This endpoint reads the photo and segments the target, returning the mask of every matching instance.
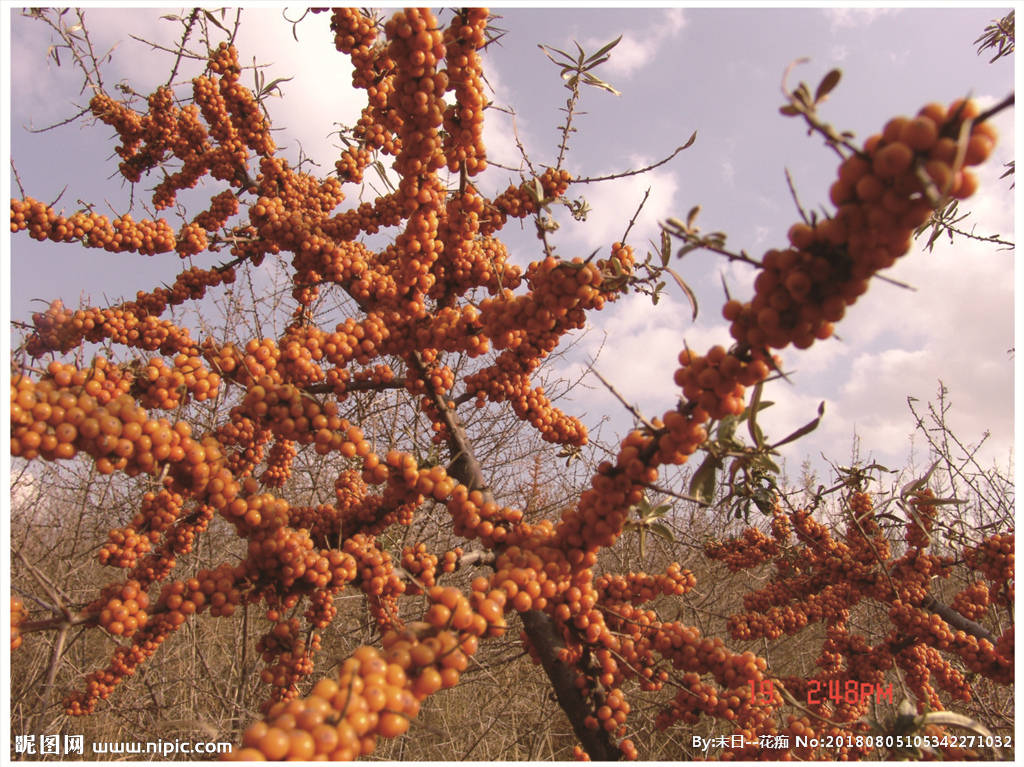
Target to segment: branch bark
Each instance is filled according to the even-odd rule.
[[[978,639],[984,639],[995,645],[997,640],[990,632],[981,625],[965,617],[950,607],[938,601],[929,594],[922,603],[923,608],[937,614],[953,627],[974,636]]]
[[[567,717],[582,745],[592,760],[615,761],[621,759],[621,752],[609,733],[602,729],[592,730],[583,725],[586,718],[597,714],[575,685],[575,673],[572,668],[558,658],[558,650],[564,647],[550,616],[541,611],[531,610],[520,615],[527,636],[540,657],[542,667],[549,679],[557,700]],[[430,394],[450,434],[449,445],[452,461],[447,470],[449,475],[470,489],[480,490],[486,501],[494,501],[493,494],[488,486],[467,434],[455,410],[449,407],[445,397],[436,392]],[[427,379],[427,370],[419,354],[414,352],[410,360],[417,375],[423,379]]]

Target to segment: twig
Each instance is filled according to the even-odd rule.
[[[23,200],[26,196],[25,190],[19,175],[17,171],[12,157],[10,161],[11,170],[19,190],[19,194]]]
[[[805,224],[811,225],[811,221],[798,198],[794,183],[788,168],[785,168],[784,170],[788,188],[798,211]]]
[[[643,168],[602,176],[576,178],[572,179],[572,183],[590,183],[617,179],[646,173],[665,164],[671,160],[682,151],[686,149],[695,141],[696,132],[686,144],[676,148],[670,155],[661,160]]]
[[[696,497],[670,490],[654,483],[640,483],[645,487],[656,492],[683,500],[696,503],[704,507],[710,507],[712,504]]]
[[[626,228],[619,242],[625,243],[628,235],[635,223],[647,200],[648,200],[651,189],[651,187],[648,187],[645,192],[643,198],[640,203],[633,216],[628,223]]]
[[[638,420],[653,431],[658,431],[636,407],[627,402],[611,383],[606,380],[596,369],[592,364],[587,367],[600,381],[619,402]]]
[[[1011,93],[1000,102],[987,110],[983,111],[975,118],[974,122],[981,122],[990,118],[1001,111],[1014,105],[1015,101],[1015,94]]]
[[[67,637],[71,627],[69,624],[65,623],[61,627],[50,654],[50,659],[44,684],[43,701],[48,705],[59,665],[67,642]]]
[[[77,113],[71,117],[40,129],[25,127],[28,132],[36,134],[46,132],[71,123],[92,111],[87,107],[82,109]]]
[[[198,7],[192,9],[188,19],[185,23],[185,27],[181,41],[178,46],[175,61],[165,86],[170,87],[177,73],[180,63],[185,51],[185,46],[200,11]]]

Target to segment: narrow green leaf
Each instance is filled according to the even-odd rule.
[[[609,84],[591,74],[584,72],[582,75],[585,83],[608,91],[616,95],[621,95],[621,92],[616,89]]]
[[[276,90],[280,95],[282,90],[278,87],[280,83],[286,82],[292,80],[292,77],[285,77],[283,78],[276,78],[267,85],[260,89],[261,93],[269,93]]]
[[[775,404],[773,401],[763,400],[758,403],[757,412],[762,411]],[[750,408],[749,405],[739,417],[740,422],[749,418],[750,414]]]
[[[533,196],[536,203],[540,204],[544,198],[544,192],[542,184],[539,178],[535,178],[533,188]]]
[[[716,430],[716,436],[719,441],[728,440],[734,436],[736,427],[739,419],[734,415],[728,415],[721,419]]]
[[[613,49],[622,39],[622,35],[620,35],[612,41],[608,43],[591,56],[587,61],[591,61],[605,55]]]
[[[710,503],[714,496],[717,470],[721,467],[721,461],[713,456],[708,455],[690,480],[689,494],[704,503]]]
[[[770,446],[774,449],[800,438],[815,430],[819,425],[824,413],[824,400],[819,404],[818,411],[818,416],[810,422],[805,425],[778,442]]]
[[[756,423],[756,419],[760,409],[760,402],[763,390],[763,381],[759,381],[754,387],[751,396],[751,402],[747,409],[748,415],[748,431],[757,448],[763,447],[763,437]]]
[[[671,256],[671,237],[665,229],[662,229],[661,234],[661,255],[662,265],[667,267]]]
[[[696,219],[701,209],[701,205],[697,204],[691,208],[687,215],[686,224],[687,229],[693,229]]]
[[[692,319],[696,320],[698,313],[698,304],[696,296],[694,292],[680,276],[672,269],[666,266],[665,269],[673,278],[687,297],[691,305],[692,311]]]
[[[583,72],[587,72],[608,61],[611,57],[606,56],[583,66],[581,70]]]
[[[654,523],[648,527],[651,533],[659,537],[668,542],[672,543],[676,542],[674,536],[669,528],[660,523]]]
[[[940,461],[935,461],[923,476],[914,479],[902,487],[900,494],[902,496],[907,496],[926,486],[928,481],[933,473],[939,465]]]
[[[759,424],[755,424],[754,428],[755,434],[755,439],[757,443],[758,447],[762,447],[766,444],[766,440],[762,429]]]
[[[562,62],[556,62],[549,52],[549,50],[557,53],[563,56],[567,60],[571,61],[572,57],[567,53],[557,48],[547,46],[543,44],[538,44],[538,47],[542,49],[548,57],[550,59],[555,63],[562,66]]]
[[[836,86],[839,82],[842,74],[839,69],[831,69],[824,77],[816,89],[814,101],[818,103],[825,99],[828,95]]]
[[[217,27],[223,31],[230,34],[229,30],[226,29],[215,17],[210,11],[204,10],[203,12],[205,17],[212,23]]]

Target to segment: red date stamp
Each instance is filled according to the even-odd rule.
[[[843,703],[851,705],[861,705],[872,700],[877,703],[893,703],[893,684],[878,684],[870,682],[859,682],[855,680],[823,680],[812,679],[807,682],[806,704],[813,705],[830,702],[837,705]],[[773,700],[775,694],[774,683],[772,679],[763,679],[758,683],[749,679],[752,700],[756,703],[767,704]]]

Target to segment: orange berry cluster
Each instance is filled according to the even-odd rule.
[[[660,594],[672,596],[681,596],[696,586],[696,577],[688,570],[682,570],[677,563],[671,563],[664,574],[654,575],[631,572],[625,575],[609,574],[600,576],[595,584],[604,602],[606,597],[617,602],[628,601],[636,605],[651,601]]]
[[[914,231],[941,202],[933,186],[939,186],[939,195],[969,196],[978,185],[970,171],[958,166],[958,156],[966,166],[986,160],[997,138],[991,124],[970,122],[979,114],[974,102],[957,101],[948,108],[926,105],[917,119],[893,118],[881,133],[868,139],[863,150],[844,161],[831,194],[837,213],[812,225],[798,223],[789,230],[790,249],[767,251],[755,282],[755,295],[747,304],[731,298],[723,307],[723,316],[732,323],[730,332],[737,343],[730,351],[718,346],[702,356],[684,348],[674,380],[683,389],[684,403],[663,417],[656,452],[646,447],[640,463],[650,469],[661,463],[683,463],[699,444],[680,439],[679,431],[697,426],[708,419],[743,413],[745,388],[765,379],[780,363],[769,354],[769,348],[807,348],[816,340],[828,338],[848,306],[867,290],[869,278],[909,250]],[[666,425],[672,417],[677,433],[670,436]],[[927,138],[929,123],[935,136]]]
[[[297,453],[294,441],[287,439],[278,439],[271,448],[267,457],[266,467],[260,478],[260,483],[267,487],[281,488],[291,476],[292,463]]]
[[[706,548],[706,554],[735,568],[748,569],[771,562],[775,571],[769,585],[744,595],[745,613],[729,617],[729,632],[738,640],[798,633],[811,622],[825,622],[826,639],[816,663],[820,670],[811,678],[786,680],[786,686],[793,695],[804,696],[812,679],[824,690],[830,683],[842,686],[851,681],[881,685],[888,670],[898,666],[910,681],[920,707],[942,708],[939,689],[955,700],[970,700],[972,688],[947,652],[973,671],[995,680],[1006,679],[1013,662],[990,642],[950,626],[940,615],[927,609],[931,578],[949,578],[952,559],[929,554],[927,532],[935,522],[936,506],[928,489],[913,496],[905,535],[910,546],[900,558],[892,557],[892,546],[874,516],[872,500],[866,492],[853,492],[847,500],[847,529],[841,541],[803,510],[786,513],[777,508],[771,536],[749,529],[726,543],[714,542]],[[866,597],[886,606],[892,630],[874,646],[848,629],[850,610]],[[818,708],[822,716],[853,730],[867,709],[868,699],[828,701],[823,694]],[[984,601],[989,588],[970,588],[958,600],[970,614],[974,598]],[[801,546],[779,546],[795,535]],[[971,569],[984,572],[978,562]]]
[[[26,343],[26,351],[36,358],[53,351],[66,352],[80,345],[83,341],[96,342],[107,340],[117,344],[149,350],[158,350],[167,355],[182,354],[195,355],[198,351],[187,330],[147,313],[141,306],[128,303],[119,307],[104,309],[91,308],[68,311],[60,300],[54,300],[45,312],[32,314],[35,330]],[[211,276],[211,272],[191,273],[196,276]],[[220,282],[222,275],[215,278]]]
[[[111,220],[105,215],[81,212],[65,217],[44,204],[30,197],[11,201],[11,232],[27,230],[33,239],[57,242],[77,242],[86,247],[101,248],[111,253],[135,252],[141,255],[153,255],[175,250],[177,239],[174,231],[164,219],[135,221],[128,213]]]
[[[679,678],[682,685],[669,705],[658,714],[654,722],[659,729],[665,729],[678,721],[695,723],[703,714],[733,723],[734,733],[745,735],[744,740],[757,742],[754,733],[769,733],[774,727],[772,714],[782,703],[776,692],[766,701],[751,693],[751,689],[760,690],[767,666],[765,660],[748,651],[740,654],[729,652],[719,638],[702,638],[696,629],[675,623],[662,625],[655,641],[665,657],[670,658],[674,667],[684,672]],[[714,681],[704,681],[701,675],[709,671]]]
[[[932,683],[932,679],[955,699],[967,701],[971,698],[970,686],[960,671],[949,665],[936,648],[921,644],[917,644],[901,651],[896,657],[896,663],[904,672],[904,679],[917,698],[917,707],[919,714],[929,710],[942,711],[944,707],[938,692]]]
[[[12,453],[29,459],[39,456],[49,460],[73,458],[80,449],[93,457],[101,474],[121,469],[132,475],[142,472],[157,473],[159,463],[166,461],[176,464],[178,478],[184,481],[187,474],[194,489],[201,490],[216,473],[206,461],[208,447],[211,462],[217,462],[219,451],[210,438],[201,443],[190,438],[191,428],[183,422],[172,425],[165,419],[150,419],[127,392],[131,380],[98,358],[92,368],[82,370],[54,361],[48,367],[47,375],[37,383],[22,375],[12,379]],[[217,475],[222,485],[228,479]]]
[[[350,54],[357,48],[367,49],[375,43],[378,36],[378,31],[372,19],[360,11],[354,8],[333,8],[330,27],[335,34],[334,40],[335,46],[339,52]],[[361,71],[362,67],[356,67],[357,72]]]
[[[833,325],[867,288],[867,280],[879,270],[890,266],[909,250],[914,229],[924,223],[941,199],[947,195],[963,199],[974,192],[978,180],[965,166],[979,164],[990,155],[997,135],[989,122],[971,123],[979,111],[973,102],[956,101],[947,108],[934,104],[924,106],[916,118],[896,117],[888,122],[881,133],[867,138],[863,150],[844,160],[829,195],[837,208],[835,216],[810,224],[798,223],[789,230],[790,249],[768,251],[755,284],[755,297],[746,305],[727,305],[726,315],[732,322],[732,337],[751,348],[795,346],[802,349],[831,335]]]
[[[465,167],[467,176],[477,175],[486,168],[485,151],[482,140],[484,103],[481,61],[476,51],[485,45],[485,29],[489,14],[487,8],[467,8],[459,11],[444,32],[449,88],[455,92],[455,102],[444,110],[444,126],[445,134],[443,143],[448,169],[454,173]]]
[[[706,355],[700,355],[685,348],[677,358],[681,366],[676,372],[674,380],[681,388],[686,399],[705,411],[710,419],[720,419],[730,415],[740,415],[745,407],[745,387],[766,379],[774,362],[756,356],[749,361],[741,359],[740,355],[727,352],[724,347],[717,345],[710,349]]]
[[[994,601],[1007,606],[1013,605],[1014,595],[1014,546],[1015,538],[1013,533],[997,533],[987,538],[978,545],[965,547],[964,559],[971,568],[984,574],[990,581],[989,592]]]
[[[491,205],[486,206],[485,215],[486,221],[481,228],[482,233],[491,234],[505,224],[507,217],[524,218],[538,212],[541,201],[550,202],[563,196],[567,190],[572,176],[567,171],[548,167],[537,179],[525,180],[519,186],[511,185],[501,194],[495,197]]]
[[[389,553],[381,548],[373,538],[359,533],[345,539],[343,550],[354,558],[358,568],[357,583],[367,596],[368,609],[379,628],[383,631],[401,624],[399,619],[397,597],[406,592],[406,584],[395,571],[393,561]]]
[[[136,376],[132,391],[141,406],[152,409],[174,410],[184,403],[184,395],[188,394],[197,401],[204,401],[217,395],[220,382],[220,376],[206,368],[198,356],[187,356],[183,354],[175,356],[173,370],[159,357],[150,359],[143,370]]]
[[[436,584],[436,576],[439,563],[442,573],[451,573],[457,569],[459,560],[463,552],[461,547],[445,552],[441,558],[429,552],[425,543],[420,542],[404,548],[401,560],[401,566],[412,579],[411,584],[407,586],[406,593],[414,595],[432,587]]]
[[[264,720],[252,723],[243,736],[242,747],[232,755],[237,760],[310,759],[321,753],[331,759],[350,759],[373,752],[378,737],[396,737],[408,731],[410,720],[418,714],[422,700],[440,690],[453,687],[468,666],[468,658],[477,651],[478,637],[487,632],[488,622],[470,608],[467,599],[457,589],[434,586],[428,592],[431,604],[423,622],[416,624],[416,629],[388,629],[382,635],[383,651],[364,645],[343,662],[337,679],[325,678],[316,683],[309,697],[272,704]]]
[[[779,555],[779,546],[777,541],[757,528],[750,527],[745,530],[740,538],[727,541],[713,540],[704,545],[704,554],[710,559],[724,562],[731,572],[738,572],[764,563]]]
[[[266,665],[261,674],[261,680],[266,684],[272,686],[272,695],[264,705],[263,711],[267,711],[277,701],[288,700],[298,697],[299,693],[296,683],[313,671],[313,654],[319,649],[321,642],[319,634],[315,632],[311,633],[308,640],[302,636],[298,618],[292,618],[288,620],[279,620],[257,643],[257,650]]]
[[[248,727],[242,738],[242,748],[233,753],[232,758],[241,761],[309,760],[319,757],[331,760],[350,761],[375,749],[378,737],[397,737],[409,728],[409,720],[419,712],[419,699],[407,688],[408,676],[400,664],[386,661],[377,649],[363,645],[343,664],[337,679],[324,678],[315,685],[311,694],[305,698],[279,702],[270,708],[265,721],[258,721]]]
[[[927,549],[930,543],[930,534],[938,514],[938,508],[932,501],[934,495],[931,490],[925,489],[913,495],[910,501],[910,511],[906,525],[904,538],[908,546],[917,549]]]
[[[115,584],[106,588],[104,594],[106,601],[98,612],[99,624],[113,635],[130,637],[147,622],[148,616],[145,609],[149,604],[148,594],[141,589],[138,581],[128,581],[120,585]]]
[[[365,456],[370,452],[370,446],[363,438],[362,431],[337,416],[337,405],[329,401],[322,404],[299,388],[291,384],[275,385],[271,376],[263,376],[256,385],[249,388],[237,412],[259,422],[265,423],[278,438],[294,441],[302,445],[314,443],[324,445],[325,451],[340,451],[344,457]]]
[[[199,227],[202,232],[216,232],[227,225],[228,220],[238,213],[239,208],[238,197],[234,191],[229,189],[216,194],[211,198],[209,207],[195,216],[192,223]]]
[[[11,651],[16,650],[21,646],[23,641],[20,629],[21,624],[25,621],[27,614],[23,601],[18,597],[12,595],[10,600],[11,618]]]
[[[72,691],[63,700],[66,713],[77,716],[93,713],[99,700],[108,698],[123,679],[134,674],[139,665],[154,654],[162,643],[180,624],[175,624],[173,613],[158,613],[149,616],[147,623],[136,631],[130,644],[116,646],[110,663],[106,668],[95,670],[86,676],[84,689]]]
[[[972,583],[956,594],[951,604],[952,607],[967,618],[976,621],[983,617],[988,611],[990,600],[989,586],[985,582],[977,581]]]

